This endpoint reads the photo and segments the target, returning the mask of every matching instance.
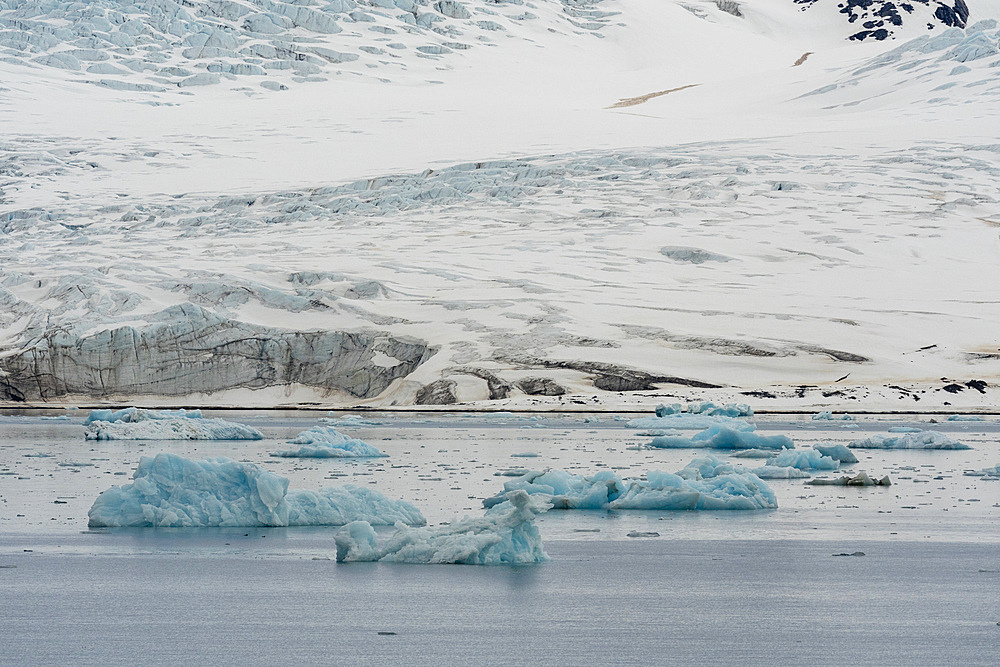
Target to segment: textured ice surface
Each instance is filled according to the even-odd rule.
[[[728,455],[734,458],[759,459],[767,459],[772,458],[778,454],[775,450],[761,449],[749,449],[747,450],[739,451],[731,453]]]
[[[364,458],[386,457],[384,453],[361,440],[348,437],[330,426],[317,426],[300,433],[287,444],[300,445],[296,448],[280,450],[271,454],[276,457],[325,458],[347,458],[351,457]]]
[[[747,404],[727,404],[719,406],[712,402],[703,401],[688,403],[687,408],[688,413],[715,416],[722,416],[734,418],[739,417],[748,417],[753,416],[753,409]]]
[[[780,466],[766,465],[751,470],[753,473],[762,479],[798,479],[810,477],[810,474],[799,468],[788,466]]]
[[[728,417],[686,413],[673,413],[658,417],[643,417],[630,420],[627,425],[631,428],[648,429],[706,429],[719,424],[738,431],[752,431],[756,428],[750,423],[742,419]]]
[[[359,520],[388,526],[398,521],[421,526],[425,521],[418,509],[405,501],[392,501],[373,489],[353,486],[333,487],[316,491],[289,491],[289,480],[250,463],[240,463],[227,458],[218,458],[199,461],[161,452],[154,457],[142,457],[129,485],[114,486],[100,494],[89,511],[89,526],[94,527],[175,527],[340,525]]]
[[[747,449],[768,449],[777,450],[794,448],[794,443],[789,437],[782,435],[765,436],[749,431],[734,430],[728,426],[716,424],[690,438],[672,435],[656,436],[647,446],[654,448],[698,448],[742,450]]]
[[[492,507],[481,517],[465,517],[445,526],[422,528],[399,527],[382,547],[378,547],[376,535],[369,522],[354,522],[343,527],[335,536],[338,562],[365,561],[381,561],[423,564],[513,565],[548,561],[535,520],[537,515],[549,509],[550,505],[543,498],[533,498],[524,490],[507,493],[503,502]]]
[[[767,462],[766,466],[792,467],[803,470],[835,470],[839,468],[839,461],[825,455],[814,449],[812,450],[788,450],[780,452],[777,456]]]
[[[825,457],[829,457],[841,463],[858,463],[856,455],[852,452],[843,444],[827,443],[819,443],[813,447],[818,452]]]
[[[648,472],[645,480],[621,479],[611,471],[602,471],[593,475],[577,475],[561,470],[531,471],[521,477],[505,483],[503,492],[483,501],[487,508],[502,502],[508,492],[517,491],[544,495],[555,509],[726,510],[767,509],[777,507],[777,500],[770,488],[756,476],[741,467],[723,462],[711,456],[696,459],[676,474],[657,471]]]
[[[85,438],[89,440],[260,440],[263,436],[259,431],[248,426],[220,419],[203,419],[200,411],[155,411],[132,407],[115,412],[108,410],[93,410],[85,422]]]
[[[952,415],[947,418],[947,421],[961,421],[974,422],[983,421],[983,418],[978,416],[972,415]]]
[[[967,445],[952,439],[942,433],[933,431],[923,431],[916,433],[909,433],[901,435],[885,435],[877,434],[864,439],[851,442],[847,447],[862,449],[911,449],[934,450],[957,450],[972,449]]]
[[[854,417],[851,415],[846,413],[842,413],[835,415],[830,411],[822,411],[812,415],[812,420],[830,420],[853,421]]]

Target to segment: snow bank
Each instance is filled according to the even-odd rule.
[[[377,543],[377,537],[370,523],[362,521],[353,522],[343,527],[335,536],[338,562],[369,561],[428,564],[511,565],[543,562],[548,560],[534,518],[551,506],[542,498],[533,498],[524,490],[507,493],[503,501],[490,509],[481,517],[466,517],[449,525],[432,528],[409,528],[401,525],[380,549]]]
[[[401,522],[417,526],[426,522],[417,508],[405,501],[392,501],[373,489],[351,486],[333,487],[316,491],[288,491],[289,480],[252,464],[219,458],[197,461],[162,452],[154,457],[142,457],[133,476],[133,483],[109,488],[97,498],[89,512],[89,527],[129,526],[141,527],[283,526],[340,525],[359,520],[385,525]]]
[[[293,439],[287,443],[300,446],[294,449],[280,450],[270,455],[278,457],[325,458],[371,458],[388,456],[376,448],[358,439],[353,439],[328,426],[317,426],[300,433]]]
[[[915,433],[910,433],[899,435],[884,435],[878,434],[862,440],[852,442],[847,446],[851,448],[874,449],[910,449],[933,450],[961,450],[972,449],[969,446],[954,440],[939,432],[927,431],[922,431]]]
[[[188,412],[183,410],[173,411],[155,411],[132,407],[115,412],[108,410],[93,410],[85,422],[85,439],[90,440],[259,440],[263,438],[260,432],[248,426],[219,419],[203,419],[200,410]]]
[[[822,411],[812,415],[812,420],[827,420],[848,421],[852,421],[855,419],[852,415],[844,413],[836,415],[829,411]]]
[[[819,443],[813,448],[823,456],[831,458],[841,463],[857,463],[858,459],[847,447],[842,444],[826,443]]]
[[[560,470],[532,471],[522,477],[505,483],[503,492],[484,501],[484,506],[491,507],[502,502],[508,492],[519,491],[544,496],[554,509],[683,510],[748,510],[777,508],[777,500],[772,490],[758,477],[739,466],[725,463],[711,456],[696,459],[676,474],[654,471],[647,473],[646,480],[623,480],[611,471],[604,471],[588,476],[579,476]]]
[[[766,466],[792,467],[802,470],[835,470],[839,468],[839,462],[830,457],[825,456],[818,451],[814,450],[787,450],[780,453],[774,458],[766,462]]]
[[[748,431],[739,431],[723,425],[714,425],[688,439],[682,436],[670,435],[655,437],[647,446],[655,448],[699,448],[740,450],[745,449],[794,449],[794,443],[789,437],[782,435],[764,436]]]

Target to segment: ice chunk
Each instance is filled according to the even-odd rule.
[[[922,429],[917,428],[913,427],[901,426],[896,426],[887,429],[889,433],[921,433]]]
[[[812,415],[812,420],[830,420],[851,421],[855,420],[853,416],[846,413],[843,413],[836,415],[829,411],[822,411]]]
[[[133,483],[122,486],[114,486],[100,494],[89,511],[89,527],[131,526],[141,527],[280,526],[341,525],[358,520],[385,525],[401,522],[420,526],[426,522],[417,508],[403,501],[392,501],[373,489],[351,486],[333,487],[316,491],[288,491],[289,480],[250,463],[240,463],[227,458],[219,458],[197,461],[162,452],[154,457],[142,457],[133,476]]]
[[[351,438],[328,426],[317,426],[300,433],[287,443],[300,446],[293,449],[280,450],[270,455],[278,457],[324,458],[366,458],[385,457],[386,455],[376,448],[358,439]]]
[[[672,435],[660,436],[653,439],[648,446],[655,448],[698,448],[721,449],[794,449],[794,442],[788,437],[783,435],[763,436],[752,432],[740,431],[721,425],[714,425],[690,438]]]
[[[774,508],[778,505],[774,493],[758,477],[738,466],[723,462],[711,456],[696,459],[676,474],[654,471],[647,473],[646,480],[623,480],[609,470],[586,476],[575,475],[561,470],[532,471],[521,477],[505,483],[503,492],[484,501],[484,506],[491,507],[501,503],[509,492],[522,491],[534,495],[544,495],[555,509],[719,510],[742,510]]]
[[[655,409],[655,413],[656,417],[663,417],[674,414],[680,414],[682,411],[682,406],[678,402],[670,405],[660,404]]]
[[[962,474],[968,476],[987,477],[991,478],[995,477],[1000,478],[1000,464],[999,464],[991,468],[987,468],[976,471],[966,471]]]
[[[877,434],[865,439],[852,442],[847,446],[851,448],[878,449],[909,449],[932,450],[961,450],[972,449],[968,445],[958,442],[939,432],[929,431],[921,431],[902,435],[885,435]]]
[[[857,463],[858,459],[847,447],[842,444],[826,443],[820,443],[814,446],[814,449],[824,456],[829,457],[841,463]]]
[[[769,460],[765,465],[772,466],[792,467],[803,470],[835,470],[839,468],[839,461],[825,455],[814,449],[812,450],[787,450],[780,453],[773,459]]]
[[[832,479],[828,478],[818,478],[807,481],[806,484],[817,485],[844,486],[891,486],[891,481],[887,475],[882,478],[877,480],[873,479],[865,472],[861,472],[854,476],[844,476]]]
[[[767,459],[772,458],[778,454],[775,450],[755,449],[750,449],[731,453],[730,456],[736,458],[759,459]]]
[[[248,426],[219,419],[203,419],[200,411],[157,411],[132,407],[114,412],[107,410],[93,410],[85,422],[85,439],[90,440],[259,440],[263,438],[260,432]]]
[[[748,404],[726,404],[723,406],[718,406],[711,402],[693,402],[687,404],[687,411],[692,414],[699,414],[713,416],[723,416],[732,418],[753,416],[753,410]]]
[[[531,497],[527,492],[520,490],[506,494],[505,500],[488,510],[483,517],[465,517],[449,525],[432,528],[409,528],[401,525],[380,549],[377,545],[377,538],[370,524],[363,522],[350,523],[335,535],[338,562],[365,561],[382,561],[404,563],[435,564],[506,565],[536,563],[548,560],[534,518],[551,507],[544,499]]]
[[[752,470],[753,473],[762,479],[797,479],[810,477],[810,474],[798,468],[787,466],[778,466],[766,465]]]
[[[662,417],[648,417],[632,419],[627,424],[628,428],[647,429],[705,429],[717,425],[721,425],[737,431],[755,431],[755,426],[744,420],[730,417],[685,413],[678,414],[668,414]]]
[[[539,457],[538,453],[528,451],[524,452],[511,454],[511,457],[526,458],[534,458]]]
[[[958,414],[947,417],[947,421],[952,421],[954,422],[959,421],[976,422],[983,421],[982,417],[971,415],[956,415]]]

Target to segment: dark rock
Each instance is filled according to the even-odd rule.
[[[457,385],[453,380],[445,379],[441,379],[424,386],[417,393],[415,401],[417,405],[449,405],[457,403],[456,389]]]
[[[559,396],[568,393],[566,389],[551,379],[544,377],[528,377],[517,382],[517,386],[526,394],[530,395]]]

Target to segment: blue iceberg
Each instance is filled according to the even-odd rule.
[[[962,443],[954,440],[939,432],[929,431],[921,431],[916,433],[910,433],[899,435],[885,435],[877,434],[865,439],[852,442],[847,446],[853,449],[902,449],[925,450],[967,450],[972,448]]]
[[[370,523],[362,521],[352,522],[338,531],[335,537],[338,562],[371,561],[424,564],[518,565],[548,561],[535,520],[537,515],[548,510],[550,505],[543,499],[533,497],[521,489],[507,494],[504,500],[490,509],[481,517],[466,517],[444,526],[429,528],[412,528],[400,525],[383,546],[379,547],[376,534]]]
[[[240,463],[227,458],[219,458],[197,461],[162,452],[154,457],[142,457],[129,485],[114,486],[100,494],[89,511],[89,527],[175,527],[343,525],[360,519],[379,525],[391,525],[398,522],[422,526],[426,522],[418,509],[408,502],[391,500],[373,489],[348,485],[312,491],[304,490],[289,491],[289,480],[250,463]]]
[[[259,440],[263,438],[260,432],[248,426],[219,419],[204,419],[200,410],[157,411],[131,407],[119,411],[93,410],[85,421],[85,439],[90,440]]]
[[[973,415],[956,415],[958,414],[947,417],[947,421],[960,422],[958,421],[971,422],[977,422],[984,421],[982,417],[977,416]]]
[[[767,461],[766,466],[790,467],[802,470],[838,470],[839,462],[831,457],[825,456],[818,451],[814,450],[787,450],[780,453],[773,459]]]
[[[780,466],[766,465],[752,470],[753,473],[762,479],[798,479],[811,477],[810,474],[798,468],[789,466]]]
[[[750,449],[768,449],[777,450],[794,448],[794,442],[788,437],[783,435],[765,436],[757,434],[751,431],[743,431],[735,430],[727,426],[716,424],[690,438],[674,435],[666,435],[653,438],[648,446],[654,448],[697,448],[741,450]]]
[[[504,484],[504,492],[483,501],[485,507],[490,508],[504,501],[508,493],[521,490],[531,494],[539,494],[547,496],[554,509],[605,509],[609,503],[623,493],[626,485],[617,475],[610,471],[603,471],[591,476],[580,476],[556,469],[550,469],[543,471],[528,471],[523,475]]]
[[[1000,478],[1000,464],[995,465],[997,466],[976,471],[968,470],[963,473],[966,476],[971,476],[991,478]]]
[[[855,419],[852,415],[845,413],[835,415],[829,411],[822,411],[812,415],[812,420],[824,420],[847,421],[852,421]]]
[[[841,463],[849,464],[858,462],[857,458],[844,444],[826,443],[819,443],[813,447],[823,456],[829,457]]]
[[[741,417],[749,417],[753,416],[753,410],[748,404],[726,404],[722,406],[718,406],[714,403],[710,402],[692,402],[687,405],[688,414],[698,414],[710,416],[723,416],[732,418]]]
[[[374,458],[388,456],[382,452],[361,440],[351,438],[328,426],[317,426],[300,433],[293,439],[288,441],[288,444],[300,446],[293,449],[280,450],[270,455],[278,457],[321,458]]]

